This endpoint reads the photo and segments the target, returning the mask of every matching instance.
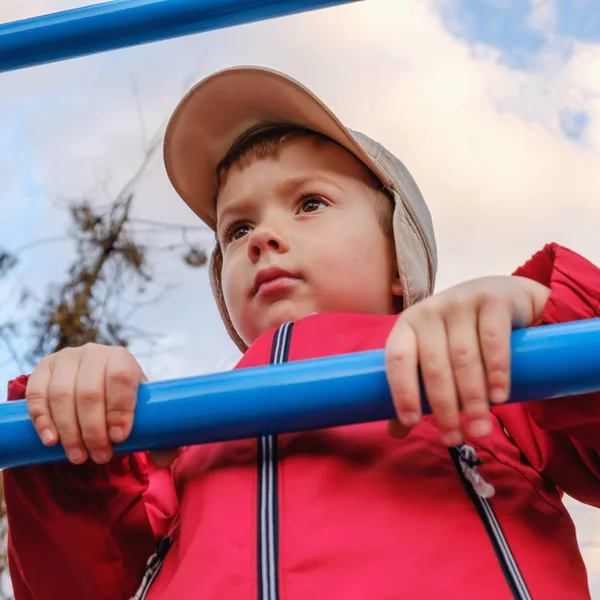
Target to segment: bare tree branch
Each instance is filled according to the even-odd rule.
[[[6,347],[10,355],[12,361],[23,374],[26,369],[24,361],[21,358],[15,348],[9,335],[6,332],[4,324],[3,326],[0,326],[0,339]]]
[[[25,244],[11,251],[15,255],[20,255],[32,249],[51,244],[68,241],[72,241],[71,237],[64,235],[59,236],[55,236],[38,240],[33,241]]]
[[[205,226],[182,225],[132,217],[132,208],[137,199],[139,185],[161,145],[165,123],[161,124],[149,139],[138,88],[132,80],[134,100],[140,124],[144,153],[136,169],[115,194],[110,193],[108,173],[103,174],[96,186],[78,198],[60,198],[54,204],[69,216],[65,234],[27,242],[11,253],[0,250],[0,278],[12,270],[18,257],[29,251],[39,251],[46,245],[67,241],[73,242],[75,256],[62,277],[57,277],[49,288],[34,297],[20,280],[18,285],[29,300],[27,318],[31,342],[24,356],[20,356],[11,322],[0,323],[0,346],[5,345],[10,358],[0,366],[13,362],[23,374],[27,369],[27,363],[35,364],[43,357],[62,348],[81,345],[90,342],[126,346],[133,343],[145,345],[153,350],[159,347],[160,333],[146,331],[133,323],[133,319],[140,310],[163,301],[174,288],[172,283],[159,285],[154,281],[155,251],[165,249],[180,252],[183,263],[193,267],[203,267],[207,259],[204,241],[209,230]],[[0,504],[0,577],[6,566],[6,548],[1,546],[6,540],[4,509]],[[22,303],[15,310],[23,312]],[[176,240],[170,241],[169,237],[177,236]]]
[[[148,150],[148,142],[147,129],[144,117],[143,116],[143,110],[138,85],[134,77],[130,74],[130,83],[132,90],[135,107],[139,122],[142,140],[142,150],[145,154]]]

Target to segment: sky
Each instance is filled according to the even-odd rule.
[[[0,75],[0,246],[10,249],[60,233],[65,215],[57,206],[63,198],[84,197],[99,201],[114,194],[142,160],[143,131],[154,132],[168,116],[190,83],[218,69],[237,64],[257,64],[285,71],[312,89],[351,127],[366,132],[401,157],[417,180],[430,207],[436,229],[440,264],[437,291],[476,276],[510,273],[546,243],[557,241],[600,265],[597,231],[600,211],[600,6],[596,0],[366,0],[352,4],[108,53]],[[223,370],[236,362],[238,353],[226,334],[212,301],[206,271],[189,270],[173,259],[158,259],[157,274],[172,290],[162,302],[139,311],[134,324],[162,334],[155,352],[140,355],[140,362],[152,380]],[[199,224],[170,187],[159,156],[140,184],[136,216],[169,223]],[[15,276],[41,291],[52,280],[62,275],[72,255],[69,244],[50,244],[42,251],[25,254]],[[595,599],[600,600],[600,520],[595,510],[569,502],[578,527]],[[85,4],[74,0],[23,0],[0,3],[0,23]],[[17,313],[14,280],[0,280],[0,308]],[[19,369],[0,347],[0,381],[16,375]],[[209,246],[211,235],[206,231],[197,234]]]

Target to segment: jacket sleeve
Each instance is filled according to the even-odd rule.
[[[528,461],[534,468],[547,477],[560,489],[580,501],[600,507],[600,393],[503,406],[494,410]],[[536,280],[549,287],[551,292],[542,316],[537,324],[552,324],[600,317],[600,269],[577,254],[556,244],[550,244],[514,273]]]
[[[109,464],[100,466],[90,463],[78,467],[67,463],[9,469],[2,472],[9,527],[8,553],[10,573],[16,600],[58,600],[66,597],[84,600],[126,600],[132,597],[140,584],[146,561],[155,551],[157,538],[166,534],[177,507],[177,501],[169,470],[152,468],[144,452],[115,458]],[[9,400],[24,398],[27,380],[24,376],[9,383]]]

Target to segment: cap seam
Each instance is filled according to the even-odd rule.
[[[406,201],[404,194],[399,190],[395,190],[401,200],[402,206],[408,218],[406,219],[409,225],[415,234],[415,236],[419,242],[426,258],[428,274],[427,288],[426,293],[430,292],[433,284],[431,271],[432,269],[432,258],[425,240],[423,232],[417,221],[415,219],[410,203]]]

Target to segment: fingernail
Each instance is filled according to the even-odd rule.
[[[109,436],[112,441],[116,443],[121,442],[123,439],[125,435],[124,429],[122,427],[118,426],[112,426],[109,430]]]
[[[460,445],[463,441],[461,432],[457,430],[447,432],[442,435],[442,441],[446,446],[451,447],[455,447]]]
[[[54,435],[51,429],[44,429],[41,433],[40,437],[41,437],[42,442],[47,445],[51,443],[54,439]]]
[[[413,411],[406,412],[400,413],[399,418],[400,422],[406,427],[412,427],[416,425],[419,421],[420,417],[418,413]]]
[[[508,398],[507,391],[503,388],[496,388],[491,390],[490,391],[490,401],[495,404],[499,404],[505,402]]]
[[[107,463],[110,459],[110,454],[104,451],[95,451],[91,453],[91,457],[94,462],[98,464],[103,464]]]
[[[85,460],[85,456],[83,452],[79,449],[71,449],[66,451],[67,456],[70,462],[77,464],[81,463]]]
[[[484,437],[490,433],[492,428],[491,423],[489,419],[477,419],[471,422],[470,422],[468,426],[470,434],[475,437]]]

